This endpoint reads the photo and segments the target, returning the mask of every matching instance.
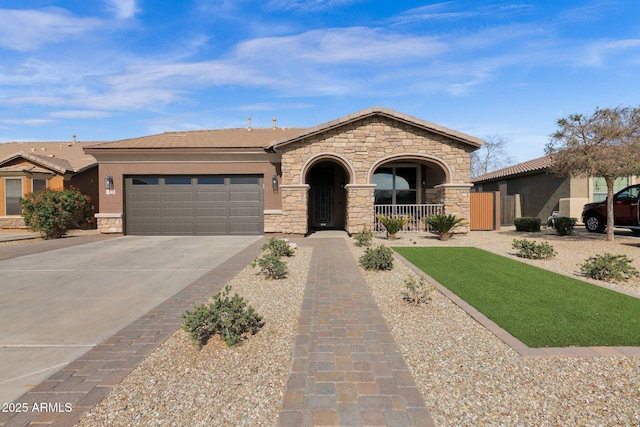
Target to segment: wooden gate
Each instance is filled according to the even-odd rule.
[[[470,192],[470,230],[493,230],[499,228],[496,219],[500,214],[500,209],[499,204],[496,203],[496,193],[490,192]]]
[[[509,225],[513,225],[516,213],[516,197],[513,195],[508,195],[506,196],[500,196],[500,202],[501,220],[500,224],[504,226]]]

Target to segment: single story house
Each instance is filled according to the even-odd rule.
[[[19,199],[34,191],[47,188],[60,189],[74,187],[91,197],[93,210],[98,206],[99,201],[98,182],[98,165],[94,157],[84,152],[83,148],[96,142],[75,142],[75,136],[73,141],[65,142],[34,142],[0,143],[0,228],[7,229],[26,228],[21,213]]]
[[[304,235],[316,229],[340,229],[351,233],[374,227],[375,212],[398,212],[419,219],[421,208],[436,205],[446,212],[469,218],[470,153],[483,145],[480,139],[382,107],[372,107],[308,129],[278,128],[275,121],[272,128],[246,128],[172,132],[87,146],[84,151],[95,158],[99,164],[100,200],[96,218],[101,232],[150,235],[251,234],[274,233],[288,235]]]
[[[502,195],[519,195],[521,205],[520,210],[522,216],[539,218],[545,223],[547,219],[554,211],[558,211],[560,216],[573,217],[581,221],[581,216],[583,205],[590,202],[604,200],[607,194],[607,188],[604,179],[596,177],[560,177],[549,173],[550,159],[548,155],[538,158],[494,171],[471,179],[473,186],[473,191],[482,192],[498,192]],[[614,187],[614,193],[637,182],[637,177],[623,177],[616,180]]]

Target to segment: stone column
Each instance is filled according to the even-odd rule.
[[[345,187],[347,191],[347,208],[346,229],[349,234],[360,232],[365,227],[373,231],[374,223],[374,194],[375,184],[347,184]]]
[[[282,218],[281,222],[282,226],[281,232],[285,234],[304,235],[308,232],[308,193],[310,186],[306,184],[299,185],[280,185],[282,196]]]
[[[466,233],[469,231],[470,215],[470,190],[473,186],[472,184],[462,183],[451,183],[449,184],[443,184],[435,186],[440,196],[441,203],[443,203],[445,214],[452,214],[465,219],[465,225],[457,228],[456,233]]]

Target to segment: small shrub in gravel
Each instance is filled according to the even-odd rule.
[[[556,253],[553,247],[546,242],[538,243],[524,239],[520,240],[514,239],[512,243],[512,248],[517,250],[516,255],[519,257],[530,259],[546,259],[555,257]]]
[[[403,293],[403,299],[411,303],[415,306],[417,306],[422,303],[426,304],[431,299],[430,294],[435,288],[435,286],[426,283],[425,279],[421,275],[417,281],[414,275],[409,274],[404,283],[406,289]]]
[[[574,235],[574,228],[577,222],[577,218],[561,217],[557,217],[554,222],[554,227],[558,234],[562,236],[570,235]]]
[[[369,230],[368,228],[364,227],[362,231],[359,232],[354,234],[353,236],[355,240],[355,244],[357,247],[370,246],[374,235],[373,231]]]
[[[391,249],[382,245],[375,248],[370,248],[366,249],[365,254],[359,258],[359,264],[366,270],[372,270],[376,271],[393,269],[393,253]]]
[[[251,263],[251,266],[255,268],[256,266],[260,268],[260,273],[264,274],[265,277],[269,279],[282,279],[286,277],[288,273],[286,263],[281,260],[281,258],[272,252],[268,252]]]
[[[272,236],[268,242],[263,245],[262,250],[265,251],[269,250],[275,255],[279,257],[285,256],[290,257],[294,255],[294,249],[288,241],[283,239],[278,239]]]
[[[581,272],[588,277],[598,280],[607,281],[627,281],[630,277],[639,275],[638,271],[630,264],[631,260],[625,255],[616,255],[605,253],[605,254],[593,256],[585,260],[580,266]]]
[[[206,345],[211,336],[218,334],[229,347],[241,342],[247,334],[255,334],[263,325],[261,316],[257,314],[252,306],[248,306],[244,299],[237,294],[230,298],[231,286],[227,285],[223,291],[215,294],[213,302],[196,306],[192,312],[188,310],[181,315],[184,320],[182,329],[186,331],[196,343],[202,346]]]
[[[516,231],[529,232],[540,232],[541,221],[539,218],[529,217],[514,218],[514,224],[516,228]]]

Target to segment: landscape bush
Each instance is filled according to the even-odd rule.
[[[452,234],[455,229],[460,226],[464,224],[464,219],[456,216],[452,214],[439,214],[435,215],[424,217],[423,221],[437,233],[438,233],[441,240],[447,240]]]
[[[186,310],[182,315],[184,322],[181,327],[188,333],[193,341],[201,347],[206,345],[211,336],[218,334],[228,347],[239,343],[249,334],[255,334],[263,326],[262,317],[236,293],[230,299],[231,286],[227,285],[224,290],[215,295],[212,302],[196,306],[193,311]]]
[[[615,255],[608,253],[593,256],[587,259],[580,265],[581,272],[586,276],[597,280],[608,281],[626,281],[633,276],[638,276],[638,271],[630,264],[631,260],[625,255]]]
[[[255,268],[256,266],[260,268],[260,272],[268,279],[282,279],[286,277],[288,273],[286,263],[277,255],[272,252],[267,252],[252,262],[251,266]]]
[[[367,248],[364,255],[359,258],[359,264],[366,270],[372,270],[376,271],[393,269],[393,253],[391,249],[382,245],[375,248]]]
[[[353,236],[355,240],[355,244],[357,247],[370,246],[374,235],[373,231],[369,230],[365,226],[362,231],[359,232],[354,234]]]
[[[422,303],[426,304],[431,299],[430,294],[435,288],[435,286],[426,283],[425,279],[421,275],[417,281],[414,275],[410,274],[404,281],[405,289],[403,293],[403,299],[411,303],[415,306],[417,306]]]
[[[272,237],[263,245],[262,250],[265,251],[269,251],[275,255],[279,257],[283,256],[290,257],[294,255],[294,249],[288,241],[283,239],[279,239]]]
[[[554,222],[554,227],[558,234],[562,236],[570,235],[574,235],[574,228],[577,222],[577,218],[561,217],[557,217]]]
[[[512,243],[512,248],[517,250],[516,255],[519,257],[530,259],[546,259],[555,257],[556,253],[552,246],[546,242],[538,243],[524,239],[520,240],[514,239]]]
[[[53,239],[61,237],[70,229],[74,227],[79,227],[87,220],[91,199],[86,195],[73,188],[60,190],[49,189],[33,192],[20,199],[20,203],[25,224],[33,231],[38,232],[46,239]]]
[[[389,216],[385,216],[381,214],[377,214],[376,217],[380,223],[384,226],[387,232],[390,237],[394,236],[399,231],[409,222],[410,218],[408,217],[397,216],[393,215]]]
[[[530,217],[518,217],[520,218],[515,218],[514,222],[515,228],[516,226],[516,231],[527,232],[540,232],[541,222],[540,218]]]

